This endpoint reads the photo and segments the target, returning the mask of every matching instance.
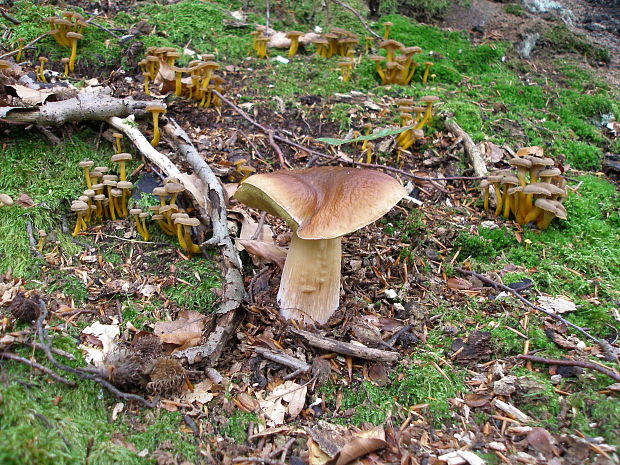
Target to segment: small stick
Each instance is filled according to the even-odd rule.
[[[276,143],[274,140],[274,132],[273,130],[269,130],[267,134],[269,143],[271,146],[276,152],[277,153],[279,162],[282,169],[290,169],[290,164],[289,166],[285,159],[283,153],[281,149]]]
[[[260,347],[256,347],[255,352],[267,359],[275,362],[298,371],[304,372],[308,372],[312,367],[305,362],[280,351],[274,351],[264,348]]]
[[[474,276],[483,282],[490,285],[496,289],[500,289],[513,295],[522,302],[530,307],[551,317],[574,329],[593,341],[597,342],[604,352],[608,361],[617,362],[617,358],[614,354],[613,349],[609,343],[603,339],[600,339],[592,335],[581,327],[548,310],[533,303],[524,297],[517,291],[501,283],[499,283],[481,274],[459,267],[454,267],[455,270],[462,274]]]
[[[0,8],[0,14],[6,19],[12,23],[16,25],[20,25],[21,23],[22,22],[18,20],[10,15],[6,12],[5,8]]]
[[[0,359],[9,359],[17,362],[22,363],[36,369],[46,374],[56,381],[67,385],[73,387],[77,386],[74,382],[67,379],[59,375],[50,369],[38,363],[9,352],[2,351],[0,354]]]
[[[39,251],[37,248],[37,242],[34,238],[33,231],[33,226],[31,222],[27,220],[26,226],[26,230],[28,237],[29,242],[31,249],[32,254],[39,258],[43,258],[43,256]]]
[[[364,20],[360,13],[352,7],[339,0],[331,0],[333,1],[342,7],[348,10],[354,14],[359,20],[364,28],[378,40],[383,41],[383,37],[378,34],[372,30]]]
[[[387,362],[393,362],[397,361],[399,357],[399,353],[379,349],[369,348],[365,346],[338,341],[333,339],[316,335],[307,331],[289,328],[289,331],[305,339],[311,346],[349,356],[369,360],[373,360]]]
[[[66,358],[72,361],[76,360],[75,356],[70,353],[63,350],[52,347],[52,348],[49,349],[54,353],[61,356]],[[38,350],[44,351],[44,349],[39,343],[31,342],[22,342],[22,344],[23,344]]]
[[[606,369],[601,366],[588,361],[574,360],[561,360],[551,359],[530,355],[519,355],[517,358],[537,363],[541,363],[551,365],[573,366],[595,370],[612,378],[615,382],[620,382],[620,374],[619,374],[611,369]]]
[[[22,50],[25,50],[29,48],[36,43],[45,37],[49,35],[49,32],[46,32],[34,39],[23,47]],[[12,56],[17,54],[20,51],[17,49],[10,52],[0,55],[0,59],[4,59]]]
[[[250,238],[250,240],[257,240],[263,228],[264,223],[266,215],[266,212],[261,212],[261,215],[255,231]]]

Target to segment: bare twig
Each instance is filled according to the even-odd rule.
[[[359,20],[364,28],[377,39],[381,41],[384,39],[381,36],[372,30],[364,20],[360,13],[352,7],[339,0],[332,0],[337,4],[353,13]]]
[[[370,360],[374,360],[386,362],[394,362],[398,360],[399,354],[395,352],[371,348],[361,345],[348,343],[317,335],[306,331],[293,328],[289,328],[290,332],[303,338],[312,346],[322,349],[358,358]]]
[[[620,374],[611,369],[607,369],[601,366],[588,361],[574,360],[567,360],[565,359],[561,360],[551,359],[530,355],[521,355],[517,358],[537,363],[541,363],[551,365],[574,366],[588,369],[595,370],[610,377],[616,382],[620,382]]]
[[[87,379],[95,382],[105,388],[114,395],[127,401],[132,400],[142,403],[145,407],[153,408],[156,404],[148,401],[139,395],[126,393],[121,392],[108,381],[97,375],[92,374],[80,369],[67,366],[60,363],[55,359],[51,351],[51,341],[47,332],[43,327],[43,323],[49,314],[47,307],[42,299],[39,296],[38,303],[40,310],[40,315],[35,324],[36,329],[42,349],[48,359],[57,369],[75,374],[81,379]]]
[[[59,355],[68,359],[75,362],[76,358],[72,354],[67,352],[63,350],[52,347],[51,346],[50,350],[57,355]],[[41,344],[33,342],[20,342],[23,344],[36,349],[39,350],[44,351],[44,349],[41,345]]]
[[[26,230],[32,254],[39,258],[43,258],[43,256],[39,251],[37,247],[37,242],[34,238],[33,231],[33,226],[31,222],[27,220],[26,226]]]
[[[10,15],[6,12],[5,8],[0,8],[0,14],[6,19],[12,23],[16,25],[20,25],[21,23],[20,21]]]
[[[270,22],[270,0],[265,0],[265,24],[266,28],[269,28]]]
[[[74,382],[67,379],[59,375],[52,370],[34,361],[29,360],[23,357],[17,355],[10,352],[0,351],[0,359],[8,359],[27,365],[40,371],[46,374],[56,381],[67,385],[73,387],[76,385]]]
[[[265,348],[259,347],[254,348],[257,353],[267,359],[301,372],[309,372],[312,367],[305,362],[282,352],[273,351]]]
[[[475,277],[484,283],[488,284],[496,289],[500,289],[513,295],[522,302],[532,308],[543,313],[552,318],[553,318],[574,329],[588,338],[598,343],[605,353],[607,360],[617,362],[617,359],[611,346],[606,340],[597,338],[581,327],[548,310],[533,303],[524,297],[517,291],[503,284],[493,280],[484,275],[459,267],[455,267],[454,269],[461,274],[470,275]]]
[[[270,129],[267,133],[269,143],[274,150],[277,154],[280,165],[282,169],[286,169],[290,168],[284,157],[283,153],[281,149],[277,144],[274,139],[274,131]]]
[[[33,45],[45,37],[49,35],[49,32],[45,32],[47,33],[42,34],[34,39],[23,47],[23,50],[29,49]],[[0,59],[4,59],[12,56],[17,54],[20,51],[17,49],[10,52],[0,55]]]

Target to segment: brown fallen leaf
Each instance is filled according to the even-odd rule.
[[[471,289],[472,285],[470,282],[465,279],[457,277],[455,277],[447,279],[447,284],[450,289],[459,290],[467,290]]]
[[[165,343],[169,343],[179,346],[176,350],[182,350],[186,348],[195,346],[199,344],[201,339],[207,316],[194,311],[183,311],[179,313],[177,320],[169,322],[165,321],[156,322],[153,332]]]
[[[491,142],[486,142],[486,151],[487,157],[493,162],[491,163],[496,163],[502,160],[504,156],[504,151],[500,147],[495,144]]]
[[[358,432],[353,439],[346,444],[326,465],[346,465],[368,454],[384,448],[388,445],[385,439],[385,430],[381,427],[377,427],[372,429]]]
[[[281,269],[283,269],[287,253],[287,250],[274,244],[262,241],[245,239],[238,239],[236,244],[241,245],[252,257],[254,262],[254,258],[256,258],[260,261],[274,263]]]
[[[470,408],[483,407],[490,405],[491,395],[487,394],[474,393],[466,394],[464,399],[467,406],[472,407]]]
[[[550,433],[545,429],[541,427],[535,427],[527,433],[527,440],[530,446],[536,450],[542,453],[548,457],[552,455],[554,450],[553,442],[554,440]]]
[[[35,204],[32,198],[23,192],[15,201],[15,203],[25,208],[30,208],[35,206]]]

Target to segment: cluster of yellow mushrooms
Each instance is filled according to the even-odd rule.
[[[562,203],[566,197],[565,180],[561,175],[560,169],[556,168],[553,159],[544,156],[542,147],[532,146],[518,150],[515,157],[507,161],[515,170],[504,170],[493,173],[480,183],[484,196],[484,209],[489,210],[490,189],[494,189],[496,200],[495,215],[503,215],[506,219],[513,217],[521,226],[534,222],[539,229],[546,229],[554,218],[566,219],[566,210]]]
[[[163,92],[174,89],[175,95],[197,101],[200,107],[220,106],[219,98],[211,91],[215,90],[221,93],[224,79],[215,73],[220,67],[214,60],[215,56],[211,54],[202,54],[200,60],[190,61],[187,67],[179,67],[175,65],[176,60],[180,57],[180,53],[173,47],[149,47],[146,51],[146,57],[138,63],[144,79],[144,92],[150,96],[149,83],[154,81],[161,82]]]
[[[118,174],[108,174],[110,168],[103,166],[93,167],[94,162],[90,160],[81,161],[78,166],[83,169],[86,188],[80,197],[71,203],[71,211],[76,214],[76,223],[72,235],[76,236],[87,229],[90,222],[101,223],[104,219],[116,220],[133,216],[136,230],[145,241],[149,240],[150,235],[147,225],[149,214],[138,208],[129,208],[129,199],[131,198],[133,185],[127,178],[126,164],[132,160],[131,154],[120,152],[122,134],[114,132],[116,152],[111,158],[111,162],[118,165]],[[177,197],[186,189],[177,178],[165,178],[162,186],[154,189],[153,194],[159,198],[161,204],[150,207],[153,214],[151,220],[155,221],[165,234],[177,237],[180,245],[188,254],[200,254],[200,247],[191,240],[191,227],[199,226],[200,222],[197,218],[190,218],[186,211],[176,204]]]
[[[416,46],[406,47],[400,42],[388,39],[392,22],[385,22],[383,40],[377,45],[386,51],[386,55],[368,55],[369,59],[375,62],[377,72],[383,84],[396,84],[405,85],[409,84],[419,65],[413,60],[416,54],[422,53],[422,49]],[[330,31],[312,40],[316,55],[326,59],[337,55],[343,58],[338,64],[344,83],[349,80],[355,64],[354,60],[355,48],[360,42],[353,32],[340,28],[334,27]],[[266,28],[260,25],[252,33],[252,48],[258,58],[267,58],[267,51],[270,36],[265,35]],[[304,32],[296,31],[286,32],[286,36],[290,41],[288,56],[293,57],[297,53],[300,37],[304,36]],[[427,84],[432,63],[427,61],[424,65],[424,72],[422,78],[422,83]],[[365,53],[369,52],[373,37],[365,37]],[[385,60],[385,66],[381,65]],[[430,75],[433,79],[436,75]]]
[[[88,25],[83,16],[77,13],[67,11],[63,12],[61,16],[56,16],[44,18],[44,21],[50,25],[50,33],[60,46],[71,48],[70,57],[60,60],[64,65],[65,78],[69,73],[74,71],[77,48],[77,41],[83,39],[83,31]],[[44,57],[39,57],[40,65],[37,74],[39,80],[45,82],[46,80],[43,73],[44,65],[48,60]],[[18,62],[21,55],[21,48],[16,59]]]

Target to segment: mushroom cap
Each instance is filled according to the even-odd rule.
[[[132,160],[132,155],[128,153],[119,153],[111,156],[111,161],[114,162],[128,161]]]
[[[200,220],[196,219],[198,218],[193,218],[185,216],[180,216],[182,217],[177,217],[174,221],[175,224],[180,224],[182,225],[196,227],[200,225]]]
[[[97,171],[103,174],[107,173],[109,171],[109,167],[105,166],[98,166],[94,168],[93,171]]]
[[[94,200],[97,201],[102,201],[106,199],[106,196],[103,194],[98,194],[94,196]]]
[[[566,191],[562,188],[553,184],[548,183],[544,182],[540,182],[538,183],[532,184],[548,190],[549,191],[551,195],[557,195],[564,196],[566,195]]]
[[[328,44],[328,40],[320,37],[313,40],[314,45],[315,44]]]
[[[539,177],[550,177],[559,176],[563,173],[562,172],[561,170],[555,167],[551,168],[547,169],[541,170],[538,174]]]
[[[159,103],[154,103],[146,105],[145,110],[148,112],[166,112],[166,105]]]
[[[183,184],[173,182],[171,183],[167,183],[164,187],[165,191],[169,194],[172,194],[181,192],[185,191],[185,188]]]
[[[167,193],[164,187],[155,187],[152,192],[152,194],[156,196],[161,196],[168,197],[171,195]]]
[[[422,49],[420,47],[416,46],[413,46],[409,47],[402,47],[401,49],[401,53],[403,53],[405,55],[410,55],[418,53],[422,53]]]
[[[298,38],[303,35],[304,35],[304,33],[299,31],[290,31],[286,33],[286,37],[289,38]]]
[[[79,201],[74,201],[71,205],[71,211],[76,212],[83,212],[89,210],[89,207],[85,202],[77,200]]]
[[[83,34],[80,34],[76,32],[67,32],[66,35],[67,38],[72,39],[77,39],[75,40],[83,39]]]
[[[146,218],[150,215],[148,213],[144,212],[143,212],[139,214],[139,217],[142,218]]]
[[[420,98],[419,101],[425,103],[432,103],[436,102],[440,100],[439,97],[435,96],[424,96]]]
[[[83,160],[78,163],[78,166],[82,168],[86,168],[90,167],[94,165],[94,162],[90,160]]]
[[[381,62],[386,59],[384,58],[386,57],[379,55],[369,55],[368,57],[371,61],[375,61],[377,63]]]
[[[258,208],[283,219],[296,231],[298,236],[303,239],[332,239],[356,231],[381,217],[406,195],[406,191],[397,180],[384,173],[372,170],[341,167],[316,167],[299,170],[285,170],[251,176],[244,181],[234,195],[235,199],[251,207]]]
[[[118,176],[113,174],[108,175],[108,174],[102,176],[103,183],[105,184],[106,181],[116,181],[118,180]]]
[[[553,166],[554,162],[554,160],[550,158],[545,157],[541,157],[530,155],[531,156],[527,156],[527,159],[531,161],[532,165],[532,167],[536,167],[534,166],[540,167]]]
[[[502,185],[506,184],[511,185],[517,185],[519,184],[519,180],[516,176],[512,175],[506,175],[508,176],[503,176],[500,182],[501,182]]]
[[[66,57],[62,58],[61,59],[61,63],[68,63],[70,62],[70,58]]]
[[[566,211],[564,207],[560,202],[553,200],[541,198],[535,201],[534,205],[542,210],[555,214],[555,216],[561,219],[566,219]]]
[[[13,205],[14,202],[10,196],[6,194],[2,193],[0,195],[0,203],[5,204],[3,205],[9,206]]]
[[[403,44],[395,40],[390,39],[388,40],[381,41],[378,46],[381,48],[390,49],[399,49],[403,47]]]
[[[129,210],[129,214],[134,215],[138,215],[143,212],[142,211],[140,208],[133,208]]]
[[[130,189],[133,187],[133,183],[129,181],[118,181],[117,186],[120,189]]]
[[[530,184],[524,187],[522,193],[527,194],[546,195],[547,196],[552,195],[550,191],[543,186],[540,186],[539,183],[533,183],[535,184]]]
[[[509,160],[508,161],[509,164],[514,167],[521,168],[530,168],[532,165],[531,161],[528,159],[520,157],[516,157]]]
[[[522,192],[523,190],[523,186],[516,186],[508,189],[508,192],[507,190],[508,195],[513,195],[517,193],[518,192]]]
[[[157,215],[153,215],[151,219],[154,221],[164,220],[165,218],[165,216],[160,214],[155,214]]]
[[[393,26],[393,22],[387,21],[383,23],[384,26],[389,27]]]
[[[110,192],[112,197],[121,197],[122,195],[122,190],[117,188],[112,188]]]
[[[87,189],[83,191],[83,195],[87,196],[88,197],[93,197],[95,195],[95,191],[92,189]]]
[[[78,198],[79,201],[88,202],[89,198],[88,196],[84,195],[80,196]]]

